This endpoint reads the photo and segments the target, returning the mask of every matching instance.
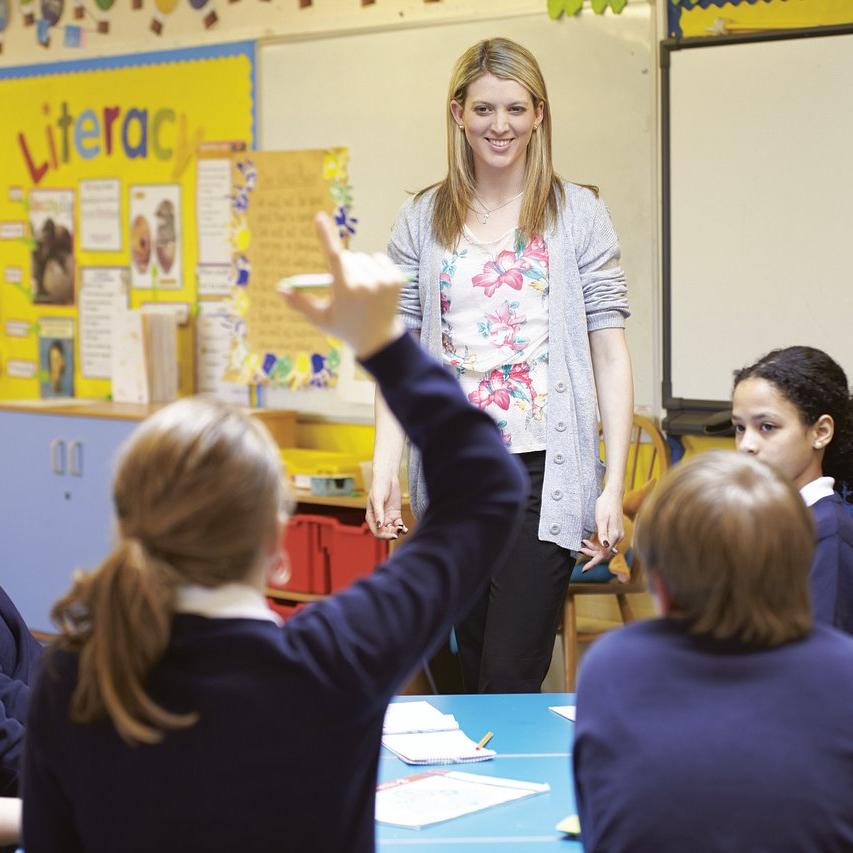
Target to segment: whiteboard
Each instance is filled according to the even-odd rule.
[[[839,34],[771,40],[745,40],[672,49],[663,81],[669,92],[669,179],[670,265],[664,257],[664,306],[670,310],[663,334],[669,334],[669,353],[664,354],[665,405],[688,408],[693,401],[729,401],[733,372],[773,348],[797,344],[821,347],[853,374],[853,267],[849,250],[853,239],[853,101],[849,90],[853,74],[853,31]]]
[[[371,251],[385,247],[397,211],[409,193],[444,178],[446,170],[445,113],[448,83],[454,62],[465,49],[485,37],[506,36],[522,43],[537,56],[546,79],[553,113],[555,166],[566,179],[599,185],[620,235],[633,315],[628,331],[637,377],[637,401],[651,404],[654,396],[655,311],[653,276],[655,254],[652,169],[654,145],[651,6],[631,3],[620,16],[583,15],[557,23],[539,14],[297,40],[262,44],[258,52],[259,142],[262,149],[312,148],[345,145],[351,150],[350,172],[359,227],[351,247]],[[342,417],[370,416],[371,412],[333,398],[289,399],[284,392],[273,392],[269,402]]]

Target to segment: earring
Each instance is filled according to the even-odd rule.
[[[283,587],[289,580],[291,576],[291,570],[289,556],[284,550],[273,562],[268,573],[268,580],[271,586],[278,587]]]
[[[464,128],[464,125],[462,124],[458,124],[458,128],[461,130],[465,129]]]
[[[820,449],[823,447],[823,443],[821,442],[815,442],[814,445],[814,449]]]

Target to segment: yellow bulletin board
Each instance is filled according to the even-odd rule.
[[[254,145],[254,42],[242,43],[0,70],[0,98],[5,116],[0,124],[0,352],[0,398],[34,398],[62,387],[58,377],[60,350],[76,397],[106,398],[111,392],[104,353],[111,307],[118,301],[135,309],[153,303],[175,303],[183,309],[178,339],[182,393],[193,391],[192,315],[198,296],[199,236],[196,213],[197,150],[206,143],[225,140]],[[65,337],[47,340],[55,318],[64,318]],[[81,353],[81,335],[87,345]]]

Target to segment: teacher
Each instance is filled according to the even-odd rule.
[[[506,446],[527,470],[531,486],[522,527],[505,563],[492,576],[473,610],[456,628],[465,687],[468,692],[538,692],[549,667],[564,594],[578,553],[588,556],[589,568],[613,554],[623,536],[622,505],[624,473],[633,413],[632,373],[623,327],[629,313],[618,239],[597,188],[564,181],[554,173],[551,154],[551,118],[545,83],[536,59],[527,49],[507,39],[495,38],[473,45],[456,62],[449,89],[447,119],[448,172],[444,180],[417,193],[402,206],[387,252],[410,278],[401,297],[400,316],[425,349],[454,371],[470,402],[496,419]],[[391,540],[403,532],[399,470],[403,447],[403,433],[377,393],[373,477],[366,518],[375,536]],[[429,509],[419,457],[410,450],[408,476],[413,512],[419,518]],[[610,472],[602,491],[604,467],[600,460],[596,403],[602,422]]]

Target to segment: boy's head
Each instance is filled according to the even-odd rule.
[[[666,615],[687,622],[692,633],[719,640],[731,640],[755,647],[773,647],[806,635],[812,624],[807,578],[814,548],[814,530],[811,515],[799,494],[772,469],[751,457],[726,451],[713,451],[683,462],[670,471],[642,507],[636,536],[638,552],[659,592]]]

